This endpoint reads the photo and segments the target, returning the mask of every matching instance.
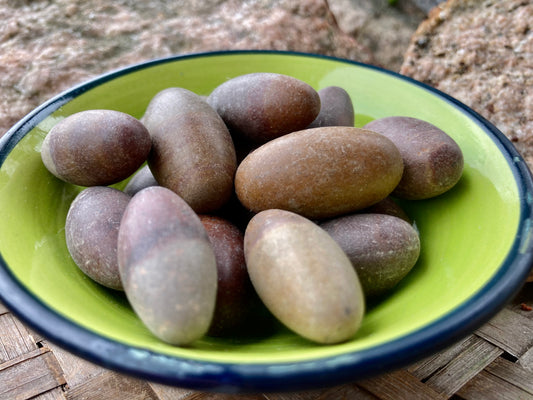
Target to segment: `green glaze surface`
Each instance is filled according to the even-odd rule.
[[[84,92],[54,112],[24,137],[9,155],[0,169],[0,209],[2,213],[0,228],[0,252],[14,275],[35,297],[70,320],[105,337],[136,347],[192,359],[237,363],[261,363],[312,360],[375,347],[427,326],[445,316],[481,289],[497,272],[515,238],[520,217],[518,188],[506,160],[490,137],[457,107],[427,90],[379,70],[323,58],[309,58],[296,55],[268,54],[222,54],[154,64],[116,77]],[[204,338],[185,348],[170,346],[153,337],[134,314],[123,295],[98,285],[82,274],[70,258],[65,244],[64,226],[69,204],[81,188],[61,182],[44,168],[39,153],[42,140],[53,125],[66,116],[81,110],[101,108],[119,110],[140,118],[152,96],[166,87],[181,86],[205,96],[217,85],[234,76],[261,71],[287,74],[305,81],[318,90],[329,85],[341,86],[350,93],[355,109],[357,127],[379,117],[402,115],[423,119],[441,128],[457,141],[465,156],[464,174],[457,186],[447,193],[432,200],[402,203],[420,231],[422,250],[420,260],[407,278],[389,295],[370,305],[361,329],[353,339],[345,343],[325,346],[313,344],[280,327],[255,336],[229,339]]]

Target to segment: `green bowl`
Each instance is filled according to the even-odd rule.
[[[191,388],[218,391],[263,391],[300,390],[333,385],[364,378],[406,365],[439,350],[473,331],[497,313],[518,290],[528,274],[532,260],[532,242],[530,232],[532,180],[526,164],[503,134],[488,122],[464,105],[443,93],[410,79],[382,69],[345,60],[306,54],[263,51],[238,51],[187,55],[156,60],[115,71],[76,87],[43,104],[14,126],[0,141],[0,299],[21,319],[48,339],[83,357],[109,368],[161,383]],[[386,297],[370,304],[360,330],[349,342],[332,345],[317,345],[303,339],[280,326],[253,336],[224,339],[206,336],[188,347],[175,347],[159,341],[146,329],[131,309],[124,295],[98,285],[83,275],[68,254],[64,234],[65,219],[70,203],[82,188],[59,181],[44,168],[40,156],[41,142],[52,126],[69,114],[88,109],[116,109],[140,118],[151,98],[159,91],[170,86],[181,86],[204,96],[228,78],[251,72],[274,72],[294,76],[318,89],[331,85],[341,86],[351,94],[356,114],[356,127],[376,118],[397,115],[420,118],[440,127],[456,140],[464,153],[465,165],[463,177],[452,190],[434,199],[402,203],[420,231],[422,252],[419,261],[404,281]]]

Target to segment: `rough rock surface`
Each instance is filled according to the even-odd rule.
[[[449,0],[432,11],[429,18],[421,24],[412,38],[401,69],[402,73],[429,84],[453,96],[471,107],[497,126],[515,145],[530,167],[533,168],[533,2],[529,0],[507,0],[503,1],[483,0]]]
[[[271,49],[301,51],[336,56],[363,62],[374,62],[371,53],[351,36],[339,29],[325,0],[307,0],[299,3],[289,0],[221,0],[168,2],[164,0],[135,1],[129,0],[106,1],[102,0],[9,0],[0,4],[0,127],[0,136],[24,115],[43,102],[73,85],[105,72],[131,64],[158,57],[211,50],[238,49]]]
[[[414,0],[400,0],[393,7],[388,0],[328,0],[329,7],[336,18],[338,24],[341,29],[355,38],[357,42],[365,46],[371,51],[374,58],[374,64],[396,71],[400,70],[403,60],[403,55],[409,44],[410,38],[420,23],[426,16],[426,11],[420,7],[429,7],[429,4],[437,5],[437,0],[426,0],[423,5],[414,4]]]

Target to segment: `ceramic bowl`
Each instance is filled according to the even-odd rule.
[[[108,368],[161,383],[202,390],[225,391],[271,391],[307,389],[334,385],[365,378],[404,366],[441,349],[473,331],[497,313],[519,289],[528,274],[532,259],[531,219],[532,181],[529,170],[510,142],[491,124],[460,102],[423,84],[383,69],[349,61],[307,54],[261,51],[238,51],[187,55],[155,60],[109,73],[62,93],[31,112],[0,139],[0,298],[15,315],[45,337],[72,352]],[[464,152],[465,166],[462,178],[452,190],[434,199],[401,203],[419,229],[422,249],[418,263],[394,291],[369,306],[360,330],[350,341],[333,345],[316,345],[281,327],[249,337],[215,338],[206,336],[187,347],[175,347],[162,342],[149,333],[131,309],[124,295],[100,286],[84,276],[70,258],[65,244],[64,225],[69,204],[82,188],[61,182],[45,170],[40,157],[41,142],[52,126],[74,112],[95,108],[119,110],[140,118],[150,100],[159,90],[178,85],[204,96],[228,78],[251,72],[274,72],[294,76],[318,89],[332,85],[342,86],[351,95],[356,113],[356,127],[376,118],[394,115],[417,117],[438,126],[454,138]]]

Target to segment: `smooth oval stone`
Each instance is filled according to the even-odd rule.
[[[354,126],[355,118],[353,104],[350,96],[346,90],[337,86],[328,86],[318,91],[321,104],[320,112],[316,118],[307,128],[311,128],[329,126]]]
[[[404,162],[404,172],[402,178],[394,192],[395,196],[407,199],[416,200],[431,198],[444,193],[452,188],[459,180],[462,174],[464,163],[463,155],[459,146],[447,133],[430,123],[416,118],[397,116],[393,116],[370,121],[364,128],[377,132],[389,138],[398,147]]]
[[[171,190],[158,186],[143,189],[133,196],[122,218],[118,239],[118,257],[119,269],[125,293],[134,311],[153,334],[165,342],[176,345],[186,345],[203,336],[209,328],[215,306],[217,287],[217,270],[215,257],[207,234],[199,218],[187,203]]]
[[[257,293],[270,312],[291,330],[308,339],[320,343],[337,343],[351,339],[359,328],[364,315],[365,303],[361,287],[356,273],[349,260],[337,243],[321,228],[307,219],[294,213],[282,210],[267,210],[257,214],[250,222],[245,233],[244,248],[249,275]]]
[[[94,186],[85,189],[79,193],[71,204],[66,218],[65,231],[66,244],[72,259],[85,274],[98,283],[111,289],[122,290],[122,285],[119,272],[117,257],[117,244],[120,222],[124,212],[130,200],[130,196],[116,189],[108,187]]]
[[[238,167],[235,179],[235,189],[238,197],[244,206],[255,212],[268,209],[283,209],[316,219],[336,216],[367,207],[385,198],[397,185],[402,175],[403,165],[401,156],[395,145],[388,139],[377,133],[353,127],[322,127],[295,132],[266,143],[248,155]]]
[[[207,99],[208,103],[217,111],[233,134],[254,142],[263,143],[288,133],[306,128],[316,117],[320,110],[320,99],[318,94],[309,84],[290,76],[273,73],[264,73],[260,72],[238,76],[223,83],[214,89]]]
[[[57,177],[69,183],[82,186],[104,186],[119,182],[134,173],[146,160],[151,147],[151,140],[148,131],[140,121],[129,115],[118,111],[110,110],[88,110],[72,114],[54,125],[43,141],[41,152],[42,161],[48,170]]]
[[[201,97],[190,91],[182,88],[168,88],[158,93],[151,101],[142,119],[152,138],[152,150],[148,158],[148,165],[154,177],[159,184],[170,189],[179,195],[198,213],[205,213],[216,210],[227,202],[233,192],[233,180],[236,167],[236,156],[231,135],[220,117]]]
[[[411,224],[400,218],[384,214],[356,214],[341,217],[325,222],[320,225],[340,246],[349,258],[357,273],[366,296],[373,297],[384,294],[391,290],[409,273],[416,263],[420,253],[420,240],[417,232]]]

